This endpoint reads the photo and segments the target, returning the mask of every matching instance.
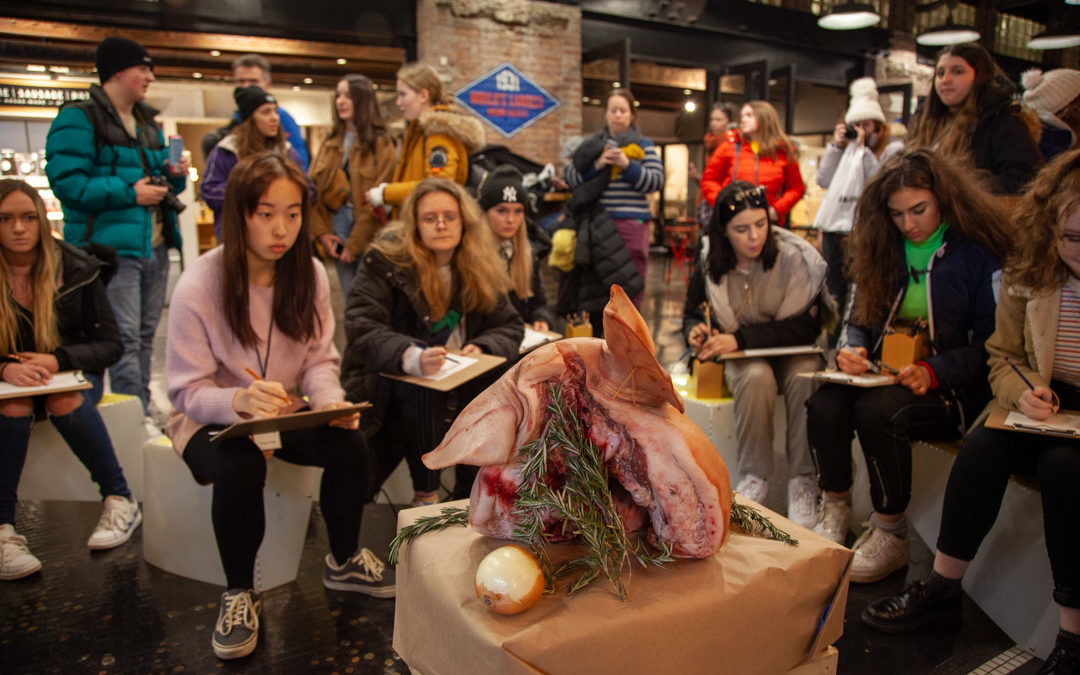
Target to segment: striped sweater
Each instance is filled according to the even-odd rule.
[[[641,137],[636,144],[645,152],[642,160],[631,159],[628,166],[612,179],[601,198],[601,203],[613,219],[636,219],[647,221],[653,218],[646,195],[663,188],[665,179],[664,168],[657,148],[650,139]],[[578,172],[572,162],[565,167],[565,179],[572,189],[598,174],[593,164],[584,173]]]

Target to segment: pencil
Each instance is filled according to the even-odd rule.
[[[12,353],[7,355],[7,359],[8,358],[20,363],[24,361],[24,357],[18,354]]]
[[[263,378],[253,371],[250,367],[246,367],[245,371],[250,375],[257,381],[263,381]],[[293,403],[287,398],[278,396],[279,400],[281,400],[287,404]]]
[[[1005,361],[1022,380],[1030,390],[1034,391],[1035,387],[1015,364],[1007,357],[1005,357]]]

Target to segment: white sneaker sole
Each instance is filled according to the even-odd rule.
[[[337,582],[324,579],[323,582],[324,587],[330,590],[349,592],[355,592],[378,598],[394,598],[396,593],[396,586],[360,586],[354,583],[342,582]]]
[[[5,581],[18,580],[32,575],[40,571],[42,567],[42,564],[39,559],[36,564],[24,570],[17,572],[13,572],[0,574],[0,580]]]
[[[850,575],[850,581],[853,583],[873,583],[883,579],[897,571],[902,569],[910,563],[907,559],[897,564],[881,569],[858,571],[853,568]]]
[[[142,521],[141,507],[136,513],[135,519],[132,525],[122,537],[118,539],[103,543],[94,543],[88,540],[87,545],[90,550],[106,550],[115,548],[129,541],[135,531],[140,525]]]
[[[212,637],[212,647],[214,652],[217,657],[223,660],[228,660],[246,657],[254,651],[257,645],[258,637],[258,631],[254,631],[248,640],[238,645],[229,646],[219,645]]]

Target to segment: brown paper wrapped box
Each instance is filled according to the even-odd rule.
[[[455,527],[422,535],[403,547],[398,567],[393,647],[409,666],[421,674],[662,672],[778,675],[818,657],[842,634],[851,552],[763,508],[762,512],[800,541],[798,547],[733,532],[716,555],[704,560],[679,560],[665,569],[632,567],[629,601],[620,603],[603,577],[572,598],[562,591],[542,597],[533,608],[514,616],[493,615],[477,601],[473,587],[474,572],[485,554],[510,542],[488,538],[468,528]],[[423,516],[437,515],[445,504],[401,511],[399,528]]]

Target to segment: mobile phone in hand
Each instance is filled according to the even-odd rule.
[[[344,245],[339,241],[331,241],[331,250],[334,256],[339,257],[341,256],[344,250]]]

